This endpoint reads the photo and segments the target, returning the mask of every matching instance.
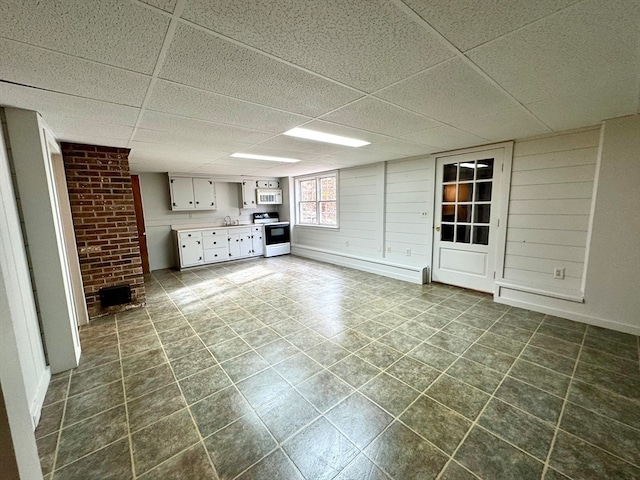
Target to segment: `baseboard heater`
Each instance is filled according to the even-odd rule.
[[[129,284],[101,288],[99,291],[100,300],[102,308],[125,304],[131,302],[131,288]]]

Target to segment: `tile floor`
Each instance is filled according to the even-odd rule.
[[[637,337],[492,303],[490,296],[442,285],[417,285],[289,256],[219,265],[185,272],[159,271],[147,278],[148,308],[98,320],[81,330],[83,357],[79,368],[53,377],[36,435],[45,479],[357,479],[636,479],[640,478],[640,378]]]

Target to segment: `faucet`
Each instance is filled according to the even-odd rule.
[[[229,216],[225,216],[224,221],[224,225],[227,226],[231,225],[231,217]]]

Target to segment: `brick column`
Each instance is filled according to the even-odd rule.
[[[68,189],[89,317],[93,318],[110,313],[145,305],[144,281],[136,225],[136,221],[128,160],[129,149],[78,144],[62,143],[62,148]],[[132,303],[101,309],[99,293],[100,288],[127,284],[131,286]]]

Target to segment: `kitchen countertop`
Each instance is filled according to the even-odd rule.
[[[172,230],[178,233],[193,231],[198,231],[216,229],[230,229],[249,228],[255,226],[262,226],[259,224],[254,224],[248,223],[250,224],[230,225],[227,226],[223,225],[216,225],[198,226],[176,227],[172,227]]]

